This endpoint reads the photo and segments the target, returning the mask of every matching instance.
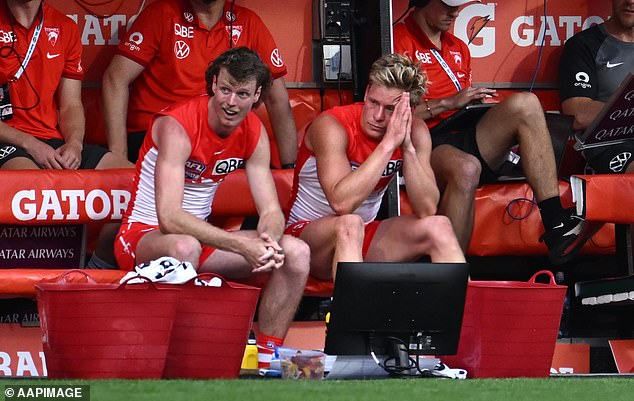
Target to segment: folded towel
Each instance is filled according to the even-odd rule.
[[[133,270],[127,273],[119,282],[122,283],[129,279],[128,283],[130,284],[147,282],[143,278],[139,278],[139,276],[146,278],[153,282],[176,284],[181,284],[186,282],[197,276],[197,272],[190,262],[182,262],[172,257],[165,256],[136,266]]]

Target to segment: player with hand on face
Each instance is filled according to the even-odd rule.
[[[363,103],[337,107],[324,112],[310,125],[299,151],[293,191],[293,201],[286,232],[306,241],[311,249],[311,275],[321,279],[334,279],[338,262],[380,261],[389,262],[418,260],[422,255],[430,255],[432,262],[464,262],[464,257],[448,219],[444,216],[435,216],[439,193],[430,164],[431,141],[427,127],[422,120],[414,117],[412,110],[420,101],[426,90],[426,78],[419,66],[406,56],[390,54],[380,58],[372,65]],[[414,214],[394,217],[379,221],[375,220],[388,183],[397,176],[400,170],[403,174]]]

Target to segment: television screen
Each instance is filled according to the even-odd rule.
[[[399,352],[406,355],[452,355],[456,353],[459,339],[469,272],[469,265],[465,263],[355,263],[341,262],[338,266],[326,338],[325,353],[332,355],[368,355],[372,352],[378,355],[392,355],[397,358]]]

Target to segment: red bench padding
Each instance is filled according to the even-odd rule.
[[[540,213],[535,204],[531,209],[531,203],[524,200],[512,202],[517,199],[532,199],[533,192],[526,182],[514,182],[510,183],[484,185],[476,190],[474,228],[467,254],[474,256],[525,255],[544,255],[548,252],[546,246],[538,241],[543,231]],[[614,224],[607,224],[590,239],[581,250],[582,254],[615,254]],[[560,191],[564,205],[570,207],[571,200],[569,184],[560,180]],[[401,214],[411,213],[411,209],[405,193],[401,192]],[[512,204],[507,212],[507,206]],[[516,218],[512,218],[509,212]]]
[[[51,281],[56,279],[69,269],[0,269],[0,298],[16,298],[20,297],[35,298],[36,294],[35,284],[44,281]],[[97,283],[117,283],[128,272],[120,270],[92,270],[85,270]],[[331,296],[333,287],[332,282],[319,281],[312,278],[309,278],[305,291],[305,295],[326,297]],[[264,274],[245,280],[239,280],[243,283],[259,287],[263,287],[268,280],[269,275]],[[86,282],[82,275],[73,274],[66,277],[68,282]]]
[[[622,224],[630,224],[634,222],[634,212],[631,205],[634,198],[634,174],[628,174],[615,175],[609,174],[603,174],[601,175],[577,175],[576,177],[585,183],[585,192],[581,195],[584,208],[585,219],[592,221],[605,222],[610,222]]]
[[[42,224],[89,223],[89,227],[113,220],[113,213],[95,221],[87,211],[85,197],[92,191],[100,191],[101,196],[120,197],[132,189],[133,169],[99,171],[56,171],[48,170],[26,171],[2,171],[3,189],[0,193],[0,224]],[[518,216],[529,215],[523,220],[512,220],[505,209],[512,200],[519,198],[532,198],[532,192],[526,183],[489,184],[477,190],[476,198],[476,217],[474,231],[468,254],[476,256],[545,254],[547,248],[537,240],[543,229],[539,213],[535,208],[529,213],[529,202],[519,202],[511,207],[511,212]],[[231,220],[256,215],[256,209],[250,194],[244,170],[239,170],[232,174],[219,186],[212,208],[215,215]],[[55,277],[60,274],[61,270],[34,269],[0,269],[0,296],[34,296],[34,284],[41,279]],[[616,205],[624,205],[632,200],[630,186],[623,186],[626,177],[613,175],[601,179],[601,199],[619,199]],[[614,254],[614,226],[608,223],[581,251],[591,254]],[[286,211],[289,206],[293,175],[293,170],[272,170],[281,204]],[[77,207],[73,214],[68,200],[61,202],[62,220],[51,220],[56,207],[52,198],[62,199],[64,190],[76,194]],[[310,278],[305,295],[326,296],[331,295],[332,283],[314,280]],[[23,213],[34,210],[36,215],[41,212],[43,203],[47,204],[45,219],[19,220],[13,213],[16,207]],[[110,282],[119,278],[124,273],[117,271],[94,271],[100,281]],[[566,203],[570,203],[570,191],[567,183],[560,181],[560,190]],[[406,196],[402,193],[401,213],[411,213]],[[261,276],[247,282],[262,286],[267,276]],[[91,207],[99,212],[99,197]],[[627,217],[634,220],[634,214],[629,213]],[[595,198],[591,203],[599,203],[599,199]],[[223,228],[232,228],[222,222]],[[631,208],[620,207],[623,211]],[[16,201],[16,194],[21,201]]]

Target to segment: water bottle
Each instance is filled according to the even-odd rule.
[[[255,336],[254,336],[252,331],[246,345],[242,361],[241,368],[247,370],[258,369],[258,353]]]

